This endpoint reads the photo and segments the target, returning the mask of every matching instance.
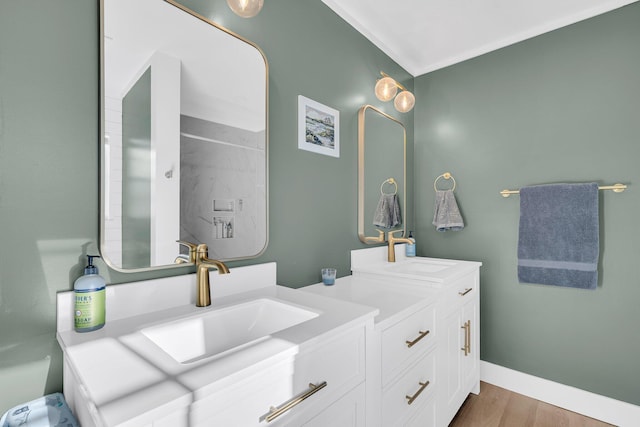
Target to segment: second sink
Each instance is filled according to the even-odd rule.
[[[455,262],[447,261],[442,261],[415,259],[413,260],[407,260],[401,263],[398,263],[394,265],[390,265],[387,269],[396,273],[415,275],[420,275],[438,272],[455,265]]]

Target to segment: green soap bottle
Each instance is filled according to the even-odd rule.
[[[75,281],[74,286],[74,327],[77,332],[90,332],[102,328],[105,323],[105,294],[106,284],[104,279],[98,273],[98,268],[93,265],[93,258],[100,257],[93,255],[87,255],[88,261],[87,265],[84,270],[84,274]]]

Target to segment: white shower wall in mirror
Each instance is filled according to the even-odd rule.
[[[210,257],[236,258],[246,253],[258,253],[266,240],[266,223],[259,220],[259,216],[266,208],[265,202],[266,190],[263,178],[265,173],[266,155],[263,132],[254,132],[190,117],[182,116],[180,167],[181,171],[180,238],[187,241],[200,241],[208,244]]]

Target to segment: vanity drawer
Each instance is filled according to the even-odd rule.
[[[261,373],[196,402],[192,406],[190,425],[201,427],[216,425],[235,426],[276,426],[285,425],[296,420],[303,421],[317,414],[345,392],[363,382],[365,378],[365,343],[364,328],[358,328],[324,343],[320,343],[311,350],[303,352],[286,361],[270,367]],[[298,404],[269,421],[265,417],[274,411],[271,407],[280,408],[289,401],[306,393],[310,395]]]
[[[365,383],[362,384],[341,397],[329,407],[307,422],[303,424],[303,427],[325,427],[329,426],[348,427],[365,427],[365,406],[366,398]],[[295,421],[285,427],[300,427],[299,423]]]
[[[382,354],[382,384],[385,385],[397,375],[401,370],[405,368],[405,364],[408,360],[426,352],[435,342],[436,335],[435,326],[435,305],[432,304],[412,314],[390,327],[382,331],[381,342]]]
[[[424,408],[435,400],[435,351],[432,351],[421,360],[414,365],[395,382],[391,386],[384,390],[382,399],[382,426],[388,426],[403,425],[406,420],[418,412],[423,412]]]
[[[479,291],[479,276],[477,272],[471,273],[450,284],[444,292],[445,292],[443,308],[445,312],[444,314],[447,315],[460,308],[464,304],[472,300],[477,299]]]

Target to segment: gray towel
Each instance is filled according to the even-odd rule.
[[[452,190],[437,190],[436,193],[434,215],[432,224],[435,226],[437,231],[442,232],[450,230],[457,231],[464,229],[464,223],[457,204],[455,196]]]
[[[598,186],[595,182],[585,184],[559,184],[525,187],[520,190],[520,213],[518,255],[518,278],[521,283],[532,283],[589,289],[595,289],[597,285],[599,249]]]
[[[374,214],[373,224],[380,227],[387,228],[391,228],[401,224],[401,216],[398,198],[396,194],[382,194],[380,198]]]

